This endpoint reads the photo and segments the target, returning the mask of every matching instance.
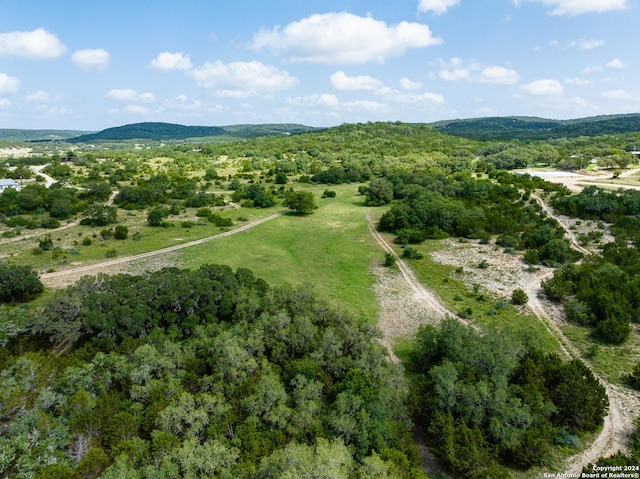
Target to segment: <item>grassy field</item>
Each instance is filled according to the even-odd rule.
[[[375,244],[368,230],[362,207],[362,197],[357,195],[357,185],[341,185],[329,188],[337,192],[336,198],[321,199],[320,195],[326,187],[311,189],[316,196],[319,209],[310,215],[287,214],[243,233],[186,249],[180,252],[180,265],[192,268],[204,263],[216,263],[229,265],[233,268],[244,267],[251,269],[258,276],[275,285],[289,284],[295,286],[310,285],[319,297],[340,310],[369,323],[376,323],[378,307],[372,287],[376,277],[370,272],[372,261],[382,261],[383,254]]]

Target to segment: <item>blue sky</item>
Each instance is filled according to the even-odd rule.
[[[222,2],[208,0],[100,1],[75,0],[0,0],[0,128],[95,130],[143,121],[161,121],[192,125],[227,125],[243,123],[299,123],[316,126],[331,126],[349,122],[386,121],[428,122],[456,118],[517,115],[564,119],[604,114],[640,112],[640,0],[239,0]]]

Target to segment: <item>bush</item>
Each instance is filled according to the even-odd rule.
[[[89,246],[92,244],[93,240],[89,236],[85,236],[83,239],[81,244],[85,246]]]
[[[162,208],[155,208],[150,210],[147,217],[147,222],[149,226],[155,227],[162,226],[166,223],[164,222],[165,214]]]
[[[403,258],[414,259],[418,260],[423,258],[423,255],[416,248],[410,247],[406,247],[403,251],[403,255],[402,253]]]
[[[322,198],[332,198],[336,197],[336,192],[331,190],[324,190],[323,195],[322,193]]]
[[[128,227],[124,225],[118,225],[115,227],[114,234],[114,238],[119,240],[123,240],[127,239],[128,235]]]
[[[516,288],[512,293],[512,300],[514,304],[518,305],[522,305],[527,303],[529,299],[528,296],[525,291],[520,288]]]
[[[391,267],[395,265],[396,263],[396,259],[394,255],[389,253],[386,253],[384,263],[383,263],[385,267]]]
[[[0,264],[0,302],[21,302],[28,301],[35,298],[43,292],[44,288],[35,270],[28,266],[10,265]]]

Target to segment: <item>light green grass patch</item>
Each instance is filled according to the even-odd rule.
[[[362,198],[357,195],[357,185],[343,185],[330,187],[337,192],[336,198],[320,199],[321,194],[327,187],[323,186],[308,189],[314,192],[319,209],[309,215],[288,214],[231,237],[222,238],[206,244],[181,251],[181,265],[194,268],[204,263],[215,263],[226,264],[235,269],[239,267],[248,268],[271,284],[278,285],[289,284],[295,286],[310,285],[318,296],[333,306],[367,323],[374,324],[377,319],[378,306],[372,286],[376,279],[370,270],[372,262],[383,255],[370,236],[361,204]]]

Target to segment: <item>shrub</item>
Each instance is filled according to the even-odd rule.
[[[527,303],[529,299],[528,296],[525,291],[520,288],[516,288],[512,293],[512,300],[514,304],[518,305],[522,305]]]
[[[87,236],[86,235],[83,239],[81,244],[85,246],[89,246],[91,245],[93,241],[91,237]]]
[[[385,255],[384,266],[386,267],[390,267],[395,265],[396,263],[396,259],[394,255],[389,253],[386,253]]]
[[[403,258],[414,259],[418,260],[423,258],[423,255],[416,248],[410,247],[406,247],[403,251],[403,255],[402,253]]]
[[[323,195],[322,193],[322,198],[332,198],[336,197],[336,192],[332,190],[324,190]]]
[[[28,301],[35,298],[43,292],[44,288],[38,276],[37,272],[30,267],[25,266],[0,264],[0,302],[21,302]]]
[[[118,225],[115,227],[114,234],[114,238],[119,240],[123,240],[127,239],[128,235],[128,227],[124,225]]]

